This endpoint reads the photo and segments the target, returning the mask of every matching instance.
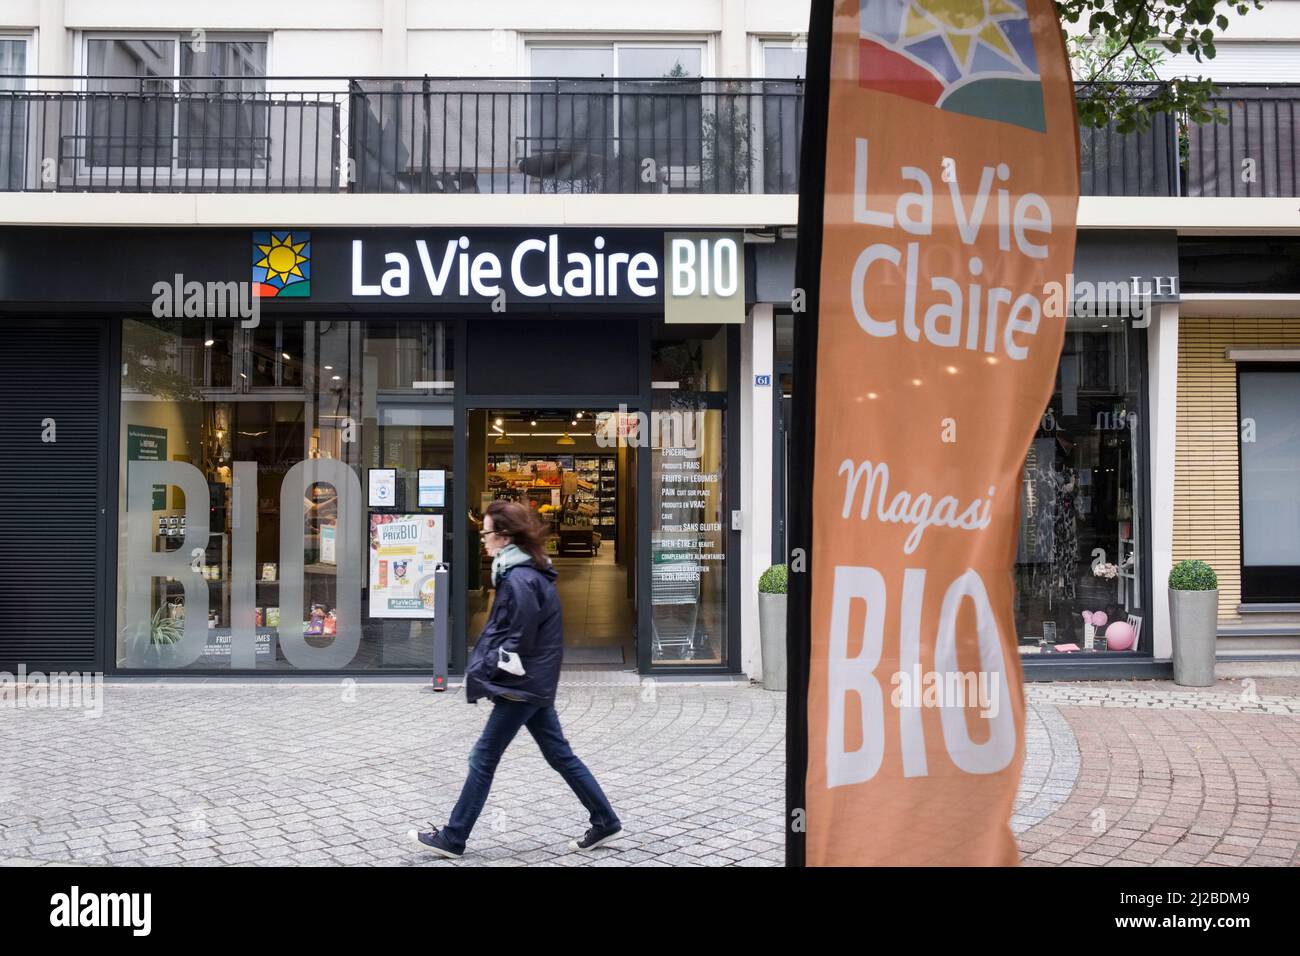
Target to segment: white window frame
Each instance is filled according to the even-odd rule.
[[[140,165],[122,166],[92,166],[85,162],[84,156],[79,157],[75,174],[77,185],[97,185],[110,186],[129,178],[132,172],[149,171],[148,182],[169,185],[175,180],[204,183],[228,182],[238,186],[250,186],[258,170],[251,167],[232,166],[214,167],[180,167],[178,151],[179,143],[180,107],[179,98],[173,109],[171,161],[169,166]],[[89,81],[96,78],[88,74],[89,42],[100,40],[161,40],[174,42],[171,77],[158,77],[158,81],[170,81],[174,93],[179,93],[181,45],[194,40],[192,34],[174,30],[108,30],[104,31],[82,31],[75,44],[75,61],[76,89],[80,92],[89,92]],[[272,70],[272,48],[273,34],[269,32],[230,30],[205,31],[205,40],[263,42],[266,46],[266,70],[262,78],[269,94]],[[87,108],[78,126],[77,135],[87,137],[90,112]]]
[[[765,53],[767,49],[792,49],[801,48],[807,51],[807,39],[797,34],[753,34],[751,38],[751,73],[753,77],[760,79],[787,79],[782,77],[772,78],[767,77]],[[806,60],[805,63],[805,74],[803,78],[806,82]]]
[[[33,90],[33,58],[37,51],[35,30],[0,30],[0,41],[22,42],[24,46],[23,80],[21,86],[13,92],[29,92]],[[38,182],[42,172],[40,158],[40,144],[35,137],[31,136],[30,131],[26,131],[28,142],[24,159],[26,167],[24,172],[22,189],[39,188]],[[37,178],[30,181],[28,177],[33,175]]]
[[[696,33],[679,35],[665,34],[617,34],[607,35],[591,33],[563,34],[520,33],[519,38],[519,60],[523,68],[521,75],[533,78],[531,54],[534,49],[592,48],[609,49],[613,54],[613,73],[607,79],[619,80],[619,50],[627,48],[699,47],[702,53],[700,79],[713,78],[716,47],[716,36]]]
[[[775,82],[796,82],[788,78],[782,77],[768,78],[767,73],[765,52],[769,49],[791,49],[802,48],[807,51],[806,36],[798,34],[753,34],[751,38],[751,74],[758,80],[771,80]],[[760,110],[755,124],[759,146],[753,153],[753,173],[756,185],[766,184],[766,154],[762,146],[766,141],[765,110]],[[801,79],[806,85],[806,58],[805,61],[805,76]]]
[[[22,42],[24,46],[24,81],[23,90],[31,90],[31,75],[35,72],[32,67],[32,59],[35,48],[35,31],[9,30],[0,29],[0,41]]]
[[[539,49],[559,49],[576,48],[609,49],[612,54],[612,73],[606,78],[612,82],[612,93],[617,94],[620,77],[619,52],[625,49],[698,48],[701,52],[700,76],[691,79],[707,80],[713,78],[716,49],[716,35],[692,33],[683,35],[665,34],[520,34],[520,57],[525,66],[525,76],[531,78],[535,76],[532,69],[532,51]],[[613,100],[613,130],[619,130],[621,101],[616,94]],[[620,156],[622,147],[621,138],[616,132],[614,136],[614,156]]]

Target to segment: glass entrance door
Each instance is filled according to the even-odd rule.
[[[514,502],[527,508],[535,517],[543,537],[546,554],[557,573],[556,585],[562,608],[566,667],[634,668],[636,664],[636,582],[637,553],[635,532],[637,448],[610,440],[606,424],[614,414],[599,406],[530,406],[471,408],[466,411],[466,479],[469,532],[465,539],[468,586],[467,642],[474,644],[488,621],[495,593],[492,563],[478,535],[489,507],[496,502]]]

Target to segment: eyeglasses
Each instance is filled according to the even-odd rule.
[[[487,537],[492,535],[503,536],[507,536],[505,532],[483,530],[479,533],[481,537]]]

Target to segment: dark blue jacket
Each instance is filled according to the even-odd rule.
[[[467,701],[473,703],[482,697],[510,695],[535,704],[548,704],[554,701],[563,657],[563,636],[560,601],[554,584],[557,574],[552,566],[540,571],[529,562],[507,569],[499,578],[489,619],[471,654],[467,667],[465,684]],[[517,676],[496,668],[501,648],[520,655],[526,674]]]

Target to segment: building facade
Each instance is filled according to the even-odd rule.
[[[784,501],[799,493],[786,459],[793,336],[803,318],[793,270],[806,5],[734,0],[653,4],[507,3],[463,10],[411,0],[265,5],[0,0],[0,304],[6,459],[0,477],[0,667],[96,668],[125,673],[428,672],[439,624],[447,624],[452,670],[461,666],[491,600],[490,574],[478,545],[484,507],[496,497],[525,501],[541,514],[563,578],[569,661],[664,673],[761,675],[756,580],[789,553]],[[1030,676],[1152,675],[1167,672],[1170,647],[1164,581],[1174,559],[1203,556],[1220,572],[1223,650],[1253,657],[1300,651],[1297,436],[1296,91],[1224,74],[1226,126],[1182,130],[1171,120],[1138,135],[1084,130],[1080,234],[1057,387],[1026,461],[1015,577],[1021,657]],[[1234,70],[1300,41],[1298,5],[1278,0],[1219,47]],[[1116,620],[1132,624],[1136,642],[1112,650],[1104,632]],[[1248,448],[1242,418],[1263,437]]]

